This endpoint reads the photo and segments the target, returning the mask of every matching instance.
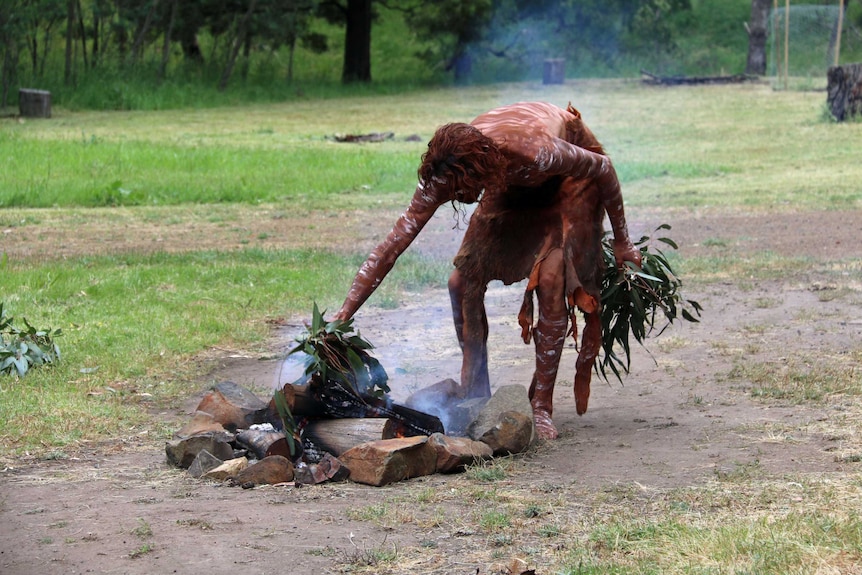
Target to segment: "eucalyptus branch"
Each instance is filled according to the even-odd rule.
[[[683,298],[679,292],[682,284],[663,252],[658,249],[651,250],[649,245],[651,238],[646,235],[634,244],[640,249],[642,260],[640,268],[628,261],[623,269],[617,268],[609,233],[603,239],[603,252],[606,268],[602,281],[601,292],[602,358],[596,365],[596,369],[606,380],[608,367],[617,378],[621,380],[621,370],[628,373],[631,359],[630,336],[643,346],[644,339],[656,329],[656,315],[660,309],[668,322],[658,330],[659,335],[672,323],[679,318],[696,323],[703,308],[697,301]],[[660,237],[655,240],[677,249],[676,243],[668,237]],[[662,224],[655,231],[671,229],[670,225]],[[616,345],[622,348],[624,356],[620,357],[615,350]]]

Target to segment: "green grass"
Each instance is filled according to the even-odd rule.
[[[251,249],[229,252],[200,251],[188,253],[90,257],[46,264],[15,262],[6,265],[0,278],[0,290],[11,315],[27,317],[37,327],[62,327],[64,334],[57,341],[63,354],[61,362],[49,368],[34,369],[23,379],[0,378],[4,399],[0,406],[0,418],[6,422],[0,434],[5,450],[14,452],[41,446],[56,446],[108,437],[147,425],[147,406],[162,404],[190,391],[196,368],[195,356],[210,348],[219,347],[266,350],[272,333],[267,318],[306,316],[313,302],[339,302],[363,258],[309,250],[285,251]],[[395,274],[393,284],[375,298],[386,298],[423,277],[445,277],[441,272],[431,273],[425,260],[411,256],[404,259],[404,275]]]
[[[405,206],[415,185],[415,169],[427,139],[441,122],[467,120],[498,104],[539,98],[563,105],[572,100],[615,159],[629,209],[760,211],[860,208],[862,167],[856,156],[862,123],[835,124],[822,119],[823,92],[775,92],[765,85],[656,89],[631,81],[572,81],[561,87],[523,83],[274,104],[158,112],[73,112],[59,107],[51,121],[0,121],[0,214],[0,229],[27,235],[30,226],[61,220],[67,225],[84,226],[97,222],[114,231],[148,220],[163,226],[187,226],[203,221],[231,227],[236,206],[307,218],[361,209],[370,217]],[[62,328],[63,363],[18,380],[0,379],[3,452],[48,451],[80,441],[115,437],[156,425],[148,414],[150,406],[167,404],[194,391],[199,359],[210,348],[264,349],[270,342],[269,318],[307,316],[313,299],[331,310],[339,304],[365,252],[348,253],[293,246],[288,249],[260,249],[254,243],[268,239],[259,230],[250,230],[228,251],[112,255],[101,248],[69,258],[12,258],[0,254],[0,295],[12,315],[28,317],[34,324]],[[789,271],[813,266],[810,260],[759,253],[747,258],[720,256],[673,260],[690,282],[781,277]],[[405,286],[442,285],[447,264],[406,256],[370,304],[391,306]],[[335,144],[329,135],[393,130],[396,139],[382,144]],[[495,467],[472,471],[486,481],[501,481],[507,470]],[[309,233],[338,221],[309,220]],[[419,143],[404,140],[417,133]]]
[[[862,132],[861,123],[834,124],[822,118],[823,92],[776,92],[761,84],[723,87],[654,88],[627,81],[589,81],[560,88],[521,84],[488,86],[466,90],[440,89],[397,96],[357,97],[311,102],[154,113],[130,112],[74,114],[60,110],[52,122],[5,123],[0,138],[0,206],[168,205],[205,202],[290,202],[306,207],[355,208],[371,200],[396,205],[413,189],[417,160],[434,129],[445,121],[467,120],[493,105],[524,99],[545,99],[562,105],[573,100],[613,157],[631,207],[782,209],[844,209],[862,205],[862,191],[855,184],[859,168],[853,144]],[[330,140],[334,134],[393,131],[395,140],[377,145],[341,145]],[[421,142],[404,141],[415,133]]]
[[[779,366],[758,362],[738,360],[729,373],[730,380],[740,381],[751,387],[749,392],[753,397],[768,401],[779,401],[795,404],[824,401],[828,396],[837,395],[856,397],[862,395],[862,373],[856,365],[845,365],[832,359],[827,361],[817,358],[797,358]]]

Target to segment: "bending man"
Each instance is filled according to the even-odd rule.
[[[508,105],[480,115],[469,124],[455,123],[439,127],[429,144],[418,171],[419,182],[411,202],[384,241],[374,249],[359,270],[336,318],[349,319],[374,291],[402,254],[441,205],[448,202],[477,203],[448,281],[456,332],[463,354],[459,393],[464,397],[490,396],[487,356],[488,324],[483,300],[488,282],[496,279],[508,284],[529,278],[519,321],[525,343],[535,340],[536,368],[529,392],[538,434],[544,438],[555,438],[558,433],[552,421],[553,390],[565,337],[571,319],[571,332],[577,337],[576,309],[586,315],[576,369],[575,392],[578,414],[586,412],[592,369],[601,344],[600,291],[603,261],[601,245],[603,219],[606,212],[614,234],[613,250],[618,265],[627,260],[640,265],[640,254],[628,236],[619,181],[609,158],[571,104],[566,110],[540,101]],[[538,321],[533,322],[533,295],[538,303]]]

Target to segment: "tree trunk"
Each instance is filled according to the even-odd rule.
[[[175,25],[178,9],[178,4],[179,0],[173,0],[170,11],[169,21],[166,29],[164,33],[164,38],[161,61],[159,71],[159,79],[160,81],[164,80],[170,57],[170,49],[172,37],[172,33]]]
[[[750,21],[747,27],[749,38],[749,45],[746,69],[746,74],[759,75],[765,75],[767,62],[766,55],[767,33],[767,28],[772,0],[751,0],[751,10]]]
[[[85,70],[89,69],[86,42],[87,36],[83,17],[83,13],[80,0],[77,0],[77,15],[79,27],[79,31],[81,38],[81,42],[82,56]]]
[[[292,84],[293,80],[294,60],[296,43],[296,39],[295,35],[291,37],[289,45],[288,70],[287,68],[287,83]]]
[[[845,121],[854,116],[862,116],[862,63],[830,67],[827,74],[828,81],[827,92],[827,103],[832,114],[837,121]]]
[[[76,0],[67,0],[67,20],[66,37],[65,56],[64,83],[69,86],[72,81],[73,30],[75,22],[75,14]]]
[[[93,12],[93,33],[91,49],[91,59],[94,68],[97,67],[99,60],[99,53],[100,25],[101,21],[98,15],[98,11],[94,9]]]
[[[372,19],[372,0],[347,0],[345,47],[342,80],[346,84],[356,82],[371,82],[371,59],[370,54]]]
[[[224,91],[227,86],[240,51],[245,41],[245,37],[247,33],[248,26],[248,22],[257,4],[257,0],[251,0],[248,10],[244,15],[238,26],[237,35],[235,39],[227,62],[218,86],[219,91]]]
[[[8,100],[8,94],[10,85],[15,71],[17,67],[18,53],[13,34],[9,34],[5,39],[0,38],[0,40],[5,40],[3,63],[2,71],[0,81],[0,108],[6,107]]]
[[[152,0],[152,3],[143,23],[138,30],[132,46],[131,53],[132,62],[136,63],[140,58],[146,36],[148,33],[152,23],[153,18],[158,6],[158,0]]]
[[[27,45],[31,55],[32,73],[35,77],[38,70],[38,33],[35,29],[31,37],[29,35]]]
[[[197,33],[204,18],[200,14],[195,5],[188,0],[176,0],[178,4],[177,27],[177,37],[181,47],[183,54],[185,60],[201,64],[204,62],[203,54],[198,42]]]

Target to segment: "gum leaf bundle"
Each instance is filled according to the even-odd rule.
[[[631,356],[630,336],[643,346],[644,339],[656,328],[656,318],[664,318],[666,322],[659,331],[659,335],[669,325],[679,318],[696,323],[703,308],[697,301],[682,298],[680,291],[682,284],[662,250],[650,246],[651,238],[645,235],[635,243],[642,255],[642,266],[638,267],[627,261],[623,269],[617,268],[609,235],[605,235],[603,242],[603,254],[606,266],[601,289],[602,358],[596,365],[597,370],[606,380],[608,368],[621,380],[621,370],[628,374]],[[678,245],[668,237],[657,237],[656,241],[676,249]],[[670,230],[671,226],[663,223],[656,231]],[[615,350],[616,345],[623,350],[622,358]]]

